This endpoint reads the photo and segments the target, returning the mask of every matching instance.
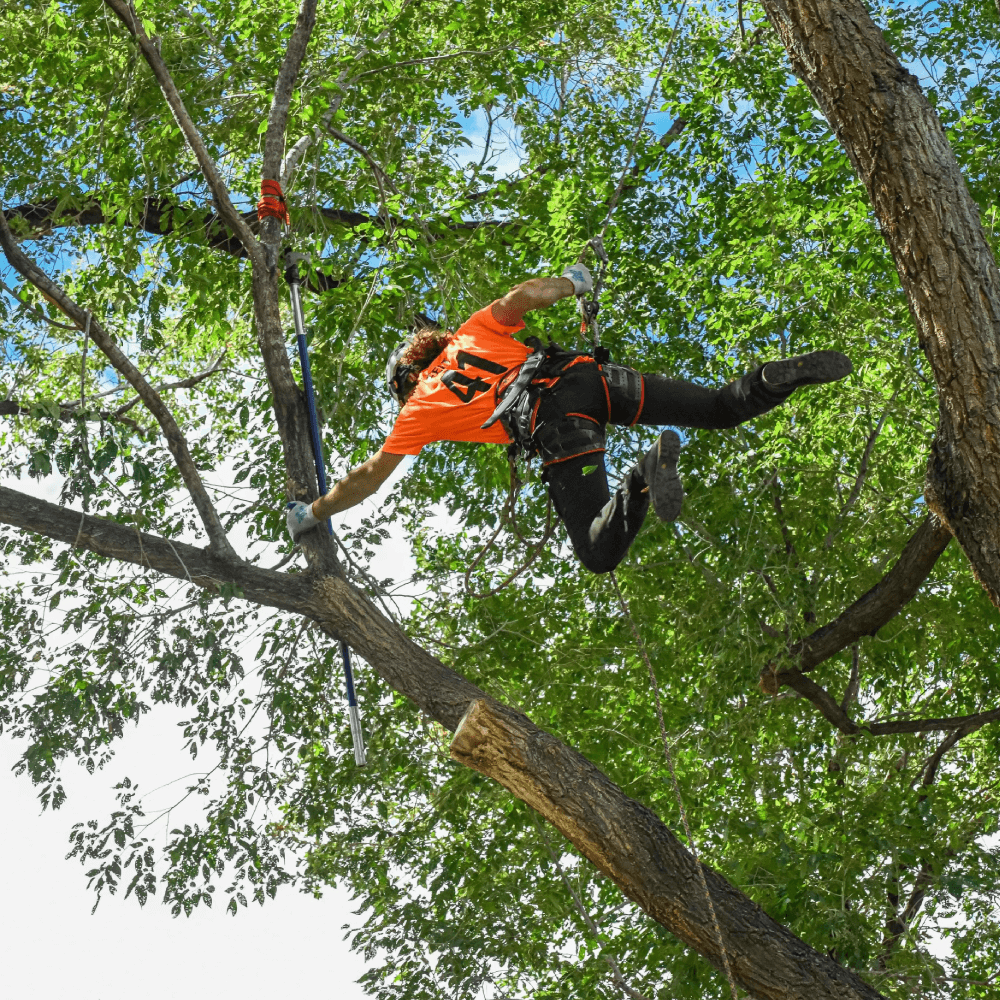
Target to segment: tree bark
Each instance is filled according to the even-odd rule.
[[[882,579],[841,613],[836,619],[790,645],[780,661],[769,663],[760,673],[760,684],[765,693],[776,694],[783,684],[791,684],[793,678],[813,669],[864,636],[874,635],[897,614],[915,595],[952,537],[950,531],[933,515],[929,515],[907,543],[899,559]],[[809,697],[804,689],[796,688]],[[824,711],[830,721],[835,720]]]
[[[500,782],[559,829],[579,850],[650,916],[708,959],[717,968],[722,968],[722,957],[693,856],[650,810],[628,797],[588,760],[513,710],[494,702],[476,701],[458,725],[451,748],[453,758]],[[855,974],[808,946],[717,873],[703,866],[732,972],[737,982],[754,996],[771,1000],[853,998],[875,998],[881,996]]]
[[[761,0],[789,54],[794,72],[807,84],[866,188],[895,263],[924,349],[931,363],[939,390],[940,420],[928,463],[925,487],[927,503],[953,531],[994,605],[1000,607],[1000,389],[1000,275],[982,229],[980,217],[944,131],[915,77],[901,66],[860,0]]]
[[[0,521],[97,554],[153,570],[217,593],[223,584],[236,585],[246,601],[313,618],[330,637],[346,640],[387,683],[456,736],[453,755],[499,781],[558,828],[650,916],[717,965],[721,959],[693,857],[651,811],[628,797],[581,754],[533,725],[526,717],[498,702],[410,640],[399,626],[384,616],[370,600],[342,577],[310,572],[292,574],[265,569],[239,559],[223,559],[205,549],[151,535],[119,523],[71,510],[0,486]],[[736,977],[753,995],[771,1000],[876,1000],[880,995],[853,973],[808,946],[717,873],[705,871]],[[471,704],[477,710],[462,723]]]

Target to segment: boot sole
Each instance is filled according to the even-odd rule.
[[[668,430],[662,432],[659,439],[655,474],[649,489],[651,504],[658,518],[667,522],[675,520],[680,514],[684,498],[684,489],[677,471],[677,463],[680,451],[680,438],[674,431]]]
[[[827,383],[843,379],[853,371],[853,365],[849,358],[840,352],[829,350],[823,350],[770,363],[765,366],[765,384],[782,389],[792,389],[805,385]]]

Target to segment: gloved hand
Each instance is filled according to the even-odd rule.
[[[593,289],[593,279],[589,270],[583,263],[575,263],[568,266],[563,272],[561,277],[566,278],[572,282],[574,287],[574,294],[578,296],[583,295],[589,292]]]
[[[287,502],[286,522],[289,533],[293,541],[302,533],[317,525],[319,521],[312,512],[312,505],[301,502]]]

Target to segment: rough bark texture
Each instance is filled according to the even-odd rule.
[[[454,756],[499,781],[552,822],[649,915],[715,963],[720,957],[693,858],[654,813],[631,799],[579,753],[533,725],[526,717],[499,703],[411,641],[398,625],[384,617],[370,600],[342,578],[311,572],[291,574],[261,568],[241,560],[221,559],[205,549],[143,533],[120,523],[80,513],[0,486],[0,521],[101,555],[144,567],[216,592],[222,584],[237,584],[245,600],[313,618],[329,636],[347,641],[387,683],[447,729],[457,733]],[[719,875],[706,870],[713,898],[737,977],[754,996],[786,1000],[872,1000],[881,995],[769,918],[757,905]],[[462,718],[473,703],[477,708],[473,720],[462,725]]]
[[[925,494],[928,504],[953,531],[994,604],[1000,607],[1000,275],[982,229],[980,217],[942,127],[914,77],[901,66],[859,0],[761,0],[790,56],[793,70],[806,83],[846,151],[868,193],[895,263],[939,390],[940,422],[928,462]]]
[[[908,542],[899,559],[882,579],[831,622],[791,645],[787,651],[787,665],[773,662],[762,670],[760,679],[762,690],[773,695],[785,684],[790,684],[806,696],[812,698],[812,693],[792,682],[864,636],[874,635],[897,614],[912,599],[952,537],[950,532],[935,515],[928,515]],[[829,720],[836,720],[820,707]],[[840,709],[830,698],[831,708]]]
[[[723,960],[692,855],[650,810],[629,798],[589,761],[518,713],[495,702],[476,701],[456,730],[451,750],[453,758],[500,782],[557,827],[575,846],[648,914],[721,969]],[[717,873],[704,867],[733,975],[753,996],[774,1000],[844,998],[875,998],[881,995],[854,974],[808,946]]]
[[[791,646],[788,653],[790,659],[801,671],[809,671],[864,636],[873,635],[893,618],[915,595],[952,537],[951,532],[935,515],[929,515],[907,543],[900,557],[886,576],[844,611],[838,618]]]

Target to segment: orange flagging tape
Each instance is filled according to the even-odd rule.
[[[262,221],[268,217],[274,217],[283,221],[285,225],[290,227],[290,218],[284,194],[279,181],[264,179],[261,183],[261,198],[257,205],[258,220]]]

